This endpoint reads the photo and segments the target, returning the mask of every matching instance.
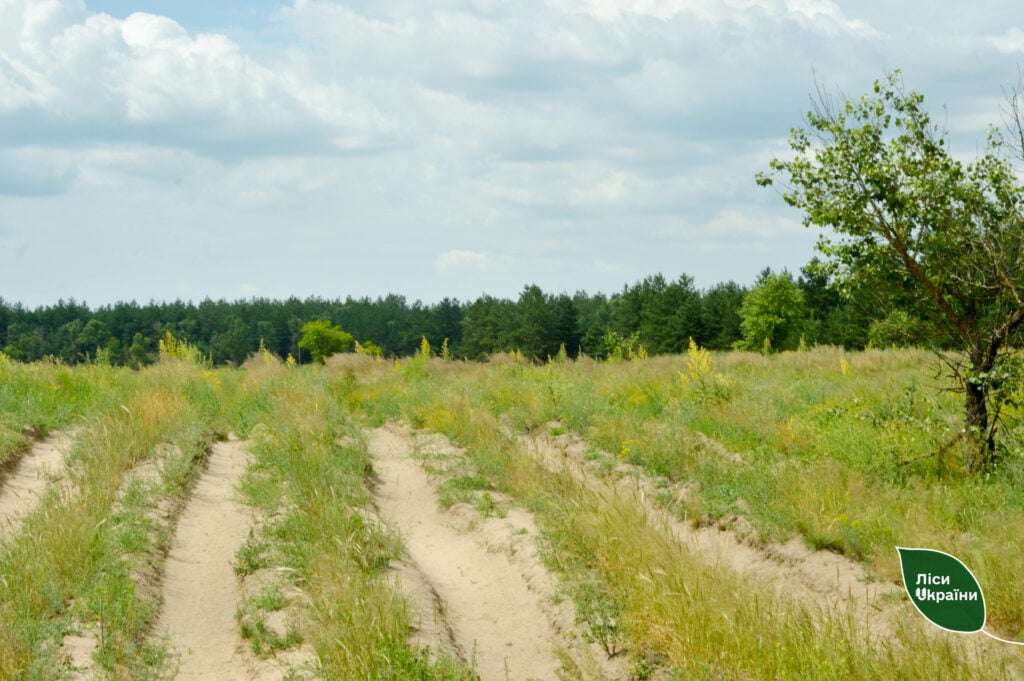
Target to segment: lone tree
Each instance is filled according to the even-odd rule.
[[[784,177],[783,199],[804,212],[804,225],[824,228],[816,247],[827,256],[831,273],[846,292],[871,291],[893,306],[910,306],[930,324],[935,342],[960,352],[940,354],[950,368],[957,389],[965,394],[966,468],[973,474],[996,460],[995,440],[1001,408],[1012,398],[1011,384],[1020,379],[1019,363],[1008,346],[1024,322],[1024,196],[1009,158],[1011,151],[1024,152],[1024,130],[1020,89],[1010,93],[1007,120],[1012,142],[992,128],[985,153],[967,165],[951,157],[947,145],[947,131],[933,123],[923,108],[923,95],[905,90],[898,70],[875,82],[873,92],[856,100],[832,96],[819,87],[805,128],[792,129],[789,144],[796,155],[790,160],[775,158],[770,163],[771,172],[757,174],[758,185],[772,186],[780,175]]]
[[[324,364],[327,357],[345,350],[353,343],[353,336],[337,326],[332,326],[329,321],[319,320],[313,320],[303,325],[301,330],[302,336],[298,343],[299,348],[307,350],[312,354],[314,361],[320,364]]]

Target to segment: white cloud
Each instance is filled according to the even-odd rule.
[[[139,12],[120,20],[104,15],[86,15],[80,3],[27,0],[6,0],[0,7],[0,61],[0,126],[8,127],[9,135],[0,135],[0,144],[18,144],[20,129],[36,132],[39,145],[77,138],[92,144],[102,140],[188,147],[200,155],[238,159],[248,156],[329,153],[373,150],[393,143],[390,123],[363,94],[302,72],[301,63],[262,63],[244,53],[240,46],[222,34],[191,34],[170,18]]]
[[[800,23],[814,28],[830,35],[842,32],[868,37],[876,36],[877,32],[871,25],[861,19],[849,19],[837,4],[831,0],[786,0],[786,9],[790,16],[794,18]]]
[[[1024,52],[1024,30],[1015,27],[1007,30],[1003,35],[990,39],[991,44],[1001,53],[1008,54]]]
[[[78,173],[75,167],[39,149],[27,148],[0,155],[0,195],[25,196],[42,196],[63,193],[75,182]]]
[[[441,271],[467,271],[486,272],[504,268],[510,260],[507,256],[493,256],[488,253],[478,251],[454,249],[444,252],[435,259],[435,268]]]
[[[610,263],[602,259],[595,259],[593,262],[593,268],[597,271],[603,273],[615,273],[622,272],[624,268],[621,264],[614,263]]]
[[[752,176],[789,148],[778,140],[803,120],[815,71],[826,86],[857,96],[887,69],[904,66],[908,86],[923,91],[935,107],[946,102],[957,147],[972,151],[984,132],[978,122],[998,122],[998,106],[986,101],[1017,75],[1001,54],[1024,50],[1024,31],[1005,28],[1013,6],[1005,0],[982,0],[978,12],[879,0],[449,0],[284,0],[271,25],[198,33],[173,20],[182,3],[163,3],[169,18],[139,12],[122,19],[90,12],[81,0],[0,0],[0,214],[24,236],[64,244],[65,261],[17,260],[6,281],[30,283],[41,266],[71,273],[82,250],[131,254],[91,272],[116,272],[128,261],[153,288],[137,295],[162,297],[160,281],[195,275],[194,295],[234,295],[255,269],[268,274],[263,291],[380,294],[392,289],[428,299],[501,287],[512,295],[531,280],[548,290],[617,289],[624,280],[657,271],[690,272],[709,285],[723,278],[751,279],[765,265],[799,266],[815,237],[777,196],[755,186]],[[37,285],[3,295],[49,303]],[[178,264],[192,257],[189,249],[211,254],[202,270]],[[122,295],[123,275],[90,301]],[[226,0],[217,7],[246,7],[240,0]],[[209,290],[211,277],[221,277],[222,289]]]
[[[605,24],[624,24],[636,19],[654,19],[667,22],[683,19],[713,26],[727,24],[744,27],[756,32],[768,19],[793,21],[804,27],[831,35],[840,32],[870,36],[878,34],[866,20],[848,18],[838,5],[831,0],[547,0],[546,4],[562,12],[586,14]]]
[[[722,208],[707,220],[702,222],[691,221],[681,217],[660,228],[656,234],[663,240],[713,249],[731,248],[768,250],[773,242],[796,239],[805,235],[809,231],[801,225],[797,215],[755,212],[753,207],[741,209],[731,208]]]

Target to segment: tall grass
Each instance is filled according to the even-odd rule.
[[[53,361],[25,364],[11,360],[0,352],[0,467],[8,456],[25,448],[30,444],[25,429],[39,436],[66,426],[114,400],[132,384],[134,377],[128,373],[104,366],[92,365],[72,368]]]
[[[854,615],[819,611],[813,604],[797,603],[775,593],[775,586],[734,572],[683,548],[666,529],[652,524],[631,498],[619,496],[612,486],[602,495],[583,489],[574,478],[528,467],[518,473],[511,486],[535,509],[550,543],[553,564],[568,576],[578,601],[605,600],[604,610],[615,617],[585,621],[590,630],[599,632],[611,622],[620,630],[621,646],[633,652],[635,673],[655,672],[654,660],[680,678],[697,679],[749,678],[762,679],[794,678],[849,679],[1009,678],[1010,673],[998,663],[965,664],[965,650],[950,638],[935,641],[919,631],[900,630],[895,638],[879,640]],[[604,589],[595,593],[592,585],[596,576]]]
[[[894,545],[933,547],[955,554],[969,565],[985,590],[990,625],[1011,638],[1024,632],[1023,534],[1010,531],[1024,521],[1024,463],[1010,433],[1011,454],[988,476],[967,477],[945,442],[960,425],[960,400],[944,392],[930,356],[910,351],[853,353],[823,349],[771,356],[741,353],[711,355],[709,369],[695,372],[687,356],[618,363],[558,362],[536,367],[517,360],[480,366],[418,356],[396,364],[364,358],[326,368],[287,368],[269,360],[240,370],[217,370],[174,358],[140,373],[100,366],[23,365],[0,358],[0,460],[25,446],[24,426],[43,432],[77,423],[69,496],[52,491],[19,534],[0,546],[0,679],[53,679],[61,673],[59,641],[74,626],[95,627],[102,637],[96,659],[110,678],[148,678],[164,672],[162,649],[150,642],[153,602],[135,591],[132,562],[156,540],[146,532],[146,512],[157,498],[143,493],[118,514],[111,509],[128,471],[149,457],[160,442],[178,445],[182,463],[157,495],[182,492],[211,438],[232,429],[251,440],[255,464],[245,483],[248,497],[269,519],[238,559],[243,570],[265,565],[287,567],[308,598],[301,632],[317,649],[325,679],[466,679],[469,670],[407,647],[408,605],[388,579],[387,564],[401,551],[398,539],[371,519],[365,482],[369,460],[360,427],[394,418],[447,434],[469,451],[460,475],[509,494],[534,511],[546,537],[550,564],[563,575],[588,635],[608,646],[632,649],[638,679],[657,666],[672,667],[681,678],[935,678],[1000,677],[1008,672],[993,661],[964,662],[964,653],[945,638],[924,637],[913,623],[882,645],[870,645],[862,628],[838,614],[819,615],[688,554],[626,500],[545,471],[516,445],[518,436],[550,425],[583,434],[609,466],[627,462],[676,484],[699,481],[699,490],[671,509],[691,517],[744,515],[765,542],[800,534],[811,546],[835,550],[864,561],[880,579],[900,578]]]
[[[534,492],[551,488],[551,475],[522,472],[524,455],[514,449],[514,437],[558,420],[563,428],[581,432],[614,463],[632,463],[676,483],[700,481],[700,491],[676,511],[697,516],[746,515],[765,542],[800,533],[811,546],[839,551],[866,562],[880,578],[899,580],[895,545],[928,546],[951,552],[967,561],[984,586],[991,624],[1012,636],[1022,629],[1020,593],[1024,593],[1024,576],[1019,563],[1024,536],[1006,531],[1024,520],[1017,460],[985,478],[970,478],[936,454],[960,421],[956,398],[938,391],[931,357],[914,351],[877,351],[850,355],[831,349],[766,357],[745,352],[711,357],[713,372],[700,387],[679,377],[689,371],[687,356],[621,363],[565,362],[543,366],[426,364],[415,373],[399,370],[350,380],[351,392],[378,419],[382,412],[371,396],[386,395],[386,414],[401,416],[416,426],[444,432],[467,448],[478,473],[496,487],[535,505],[541,523],[568,538],[559,545],[577,546],[585,576],[595,569],[614,594],[641,647],[645,639],[667,641],[658,651],[692,674],[726,678],[748,674],[758,678],[818,676],[819,670],[799,661],[808,654],[827,660],[838,678],[886,678],[894,665],[905,678],[975,674],[952,645],[921,637],[928,624],[902,632],[897,644],[876,654],[858,630],[835,616],[824,630],[813,628],[801,610],[760,599],[753,611],[735,600],[753,603],[752,590],[720,572],[701,577],[702,628],[706,631],[720,611],[727,612],[736,643],[727,646],[725,632],[697,642],[686,620],[671,613],[698,611],[668,607],[659,598],[701,574],[701,568],[671,552],[676,550],[613,502],[559,489],[539,498]],[[633,576],[636,556],[650,557],[664,578],[653,580],[660,592]],[[600,530],[564,523],[608,513]],[[767,640],[780,649],[768,655],[759,642]],[[687,566],[681,573],[666,569],[673,560]],[[766,639],[761,630],[775,630],[780,621],[788,625]],[[660,622],[655,629],[637,623]]]
[[[117,375],[121,370],[104,370],[114,386],[125,380],[130,389],[102,391],[103,384],[94,385],[97,394],[69,455],[69,481],[52,485],[38,510],[27,518],[20,532],[0,547],[0,679],[58,679],[63,662],[58,649],[63,635],[80,624],[94,625],[99,633],[98,660],[112,679],[147,679],[159,666],[160,651],[145,642],[155,613],[152,602],[138,596],[131,578],[131,551],[125,544],[126,521],[111,517],[112,504],[127,471],[149,457],[159,442],[173,443],[190,459],[199,459],[210,436],[200,408],[186,397],[197,376],[190,368],[162,368],[129,378]],[[49,380],[48,370],[33,369]],[[94,376],[86,369],[78,380]]]

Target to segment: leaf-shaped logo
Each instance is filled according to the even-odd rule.
[[[901,563],[904,585],[909,597],[921,614],[940,628],[957,633],[975,633],[981,631],[985,624],[986,614],[984,599],[980,585],[969,569],[959,560],[950,554],[930,549],[914,549],[897,547]]]

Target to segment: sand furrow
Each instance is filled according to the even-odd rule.
[[[0,539],[15,535],[20,528],[25,518],[34,511],[45,494],[50,480],[63,474],[65,467],[65,456],[73,441],[69,433],[56,432],[37,443],[24,454],[0,488]]]
[[[165,567],[162,595],[163,605],[156,632],[166,635],[174,652],[180,656],[177,680],[250,681],[255,678],[237,626],[235,616],[241,599],[239,581],[232,567],[236,552],[242,546],[253,524],[251,513],[235,499],[237,486],[248,463],[248,455],[240,441],[234,439],[214,445],[207,466],[179,520]]]
[[[430,479],[411,455],[411,437],[392,428],[379,428],[369,433],[368,442],[378,480],[377,503],[381,517],[400,531],[410,560],[429,583],[441,602],[447,626],[455,637],[458,649],[470,658],[483,681],[510,679],[556,679],[561,665],[554,651],[559,644],[558,633],[549,621],[535,593],[505,555],[491,550],[470,533],[460,531],[452,526],[460,522],[459,514],[440,510],[436,493]]]
[[[863,566],[831,552],[811,552],[798,537],[783,545],[757,546],[746,543],[733,533],[712,527],[696,528],[688,522],[680,520],[654,502],[660,490],[637,468],[619,478],[600,476],[583,457],[589,448],[582,439],[572,435],[562,435],[556,440],[544,432],[520,438],[520,445],[552,473],[567,472],[595,493],[602,495],[624,495],[632,498],[652,522],[670,531],[680,543],[710,562],[765,581],[780,596],[798,599],[812,608],[820,606],[829,612],[855,610],[873,636],[891,636],[895,628],[897,604],[890,596],[898,587],[870,579]]]

